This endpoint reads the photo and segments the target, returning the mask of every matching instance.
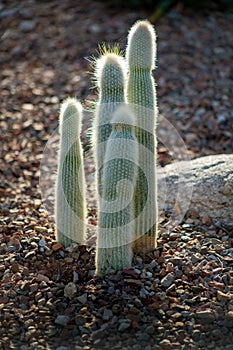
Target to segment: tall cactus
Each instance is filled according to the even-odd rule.
[[[102,196],[100,199],[100,206],[97,241],[97,256],[96,260],[97,274],[103,274],[108,267],[115,269],[122,269],[125,267],[130,267],[132,262],[132,242],[134,238],[134,206],[133,195],[136,182],[138,154],[137,144],[133,129],[135,122],[134,118],[127,106],[121,106],[115,113],[112,120],[112,131],[107,142],[103,168],[103,187]]]
[[[99,99],[96,111],[94,129],[93,142],[95,146],[96,156],[96,163],[97,185],[98,193],[101,197],[102,189],[102,179],[103,165],[106,149],[106,143],[112,131],[111,120],[112,117],[117,108],[123,103],[125,103],[125,91],[126,69],[124,58],[112,52],[107,52],[98,59],[96,65],[96,70],[95,74],[99,90]]]
[[[66,247],[70,245],[73,241],[80,244],[84,243],[85,235],[85,185],[83,163],[82,148],[80,140],[80,136],[82,113],[82,105],[74,98],[69,98],[61,105],[59,129],[60,133],[60,144],[58,170],[55,195],[55,219],[57,230],[56,229],[57,240]]]
[[[157,201],[156,160],[156,147],[155,130],[157,114],[157,107],[155,85],[152,75],[152,69],[154,68],[155,56],[155,46],[156,36],[152,25],[147,21],[138,21],[130,30],[128,38],[128,44],[126,52],[126,57],[129,71],[127,85],[127,102],[130,103],[136,117],[136,125],[135,132],[139,145],[139,167],[142,169],[138,171],[137,184],[135,192],[135,204],[136,230],[136,239],[134,243],[134,251],[139,252],[151,250],[156,247],[158,214]]]

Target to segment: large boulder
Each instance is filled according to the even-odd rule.
[[[181,221],[188,209],[193,208],[199,211],[200,216],[208,216],[216,223],[233,226],[233,154],[221,154],[219,155],[207,156],[188,161],[179,161],[158,169],[158,198],[160,211],[164,209],[166,210],[171,209],[173,213],[173,219],[177,222]]]

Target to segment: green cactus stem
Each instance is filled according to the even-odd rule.
[[[156,143],[155,132],[157,113],[157,107],[155,85],[152,75],[152,69],[154,69],[155,55],[155,43],[156,39],[155,32],[152,25],[147,21],[138,21],[131,29],[129,33],[126,56],[129,72],[127,86],[127,102],[131,105],[136,117],[136,123],[135,132],[139,145],[139,167],[142,168],[138,172],[135,194],[136,235],[137,239],[135,240],[133,250],[136,252],[148,251],[152,250],[156,247],[158,214],[157,203],[156,159]]]
[[[112,117],[117,108],[123,103],[125,103],[125,92],[126,70],[124,58],[112,52],[107,52],[98,59],[96,63],[96,70],[95,74],[99,90],[99,99],[96,110],[93,139],[93,141],[95,152],[96,164],[97,187],[99,196],[102,196],[102,179],[103,165],[106,149],[106,143],[112,131],[111,120]]]
[[[82,149],[80,138],[82,111],[82,105],[74,98],[69,98],[61,105],[59,129],[60,133],[60,143],[58,169],[55,196],[55,212],[56,232],[57,240],[66,247],[73,243],[83,244],[85,239],[85,186],[83,162]]]
[[[138,155],[138,145],[133,130],[135,121],[131,111],[126,106],[122,106],[115,113],[112,120],[112,131],[107,142],[106,151],[103,167],[103,193],[100,202],[99,221],[98,225],[97,244],[97,256],[96,260],[97,274],[103,274],[108,267],[117,270],[132,266],[132,243],[134,239],[134,206],[133,195],[136,183]]]

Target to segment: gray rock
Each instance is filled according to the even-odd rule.
[[[19,27],[21,31],[27,33],[25,32],[29,32],[32,31],[35,27],[37,23],[35,20],[25,20],[21,22],[19,26]]]
[[[118,328],[118,331],[121,332],[122,332],[128,329],[129,327],[130,329],[130,323],[128,322],[121,322]]]
[[[69,321],[69,317],[64,315],[58,315],[55,320],[55,323],[60,325],[65,326],[67,325]]]
[[[93,331],[91,336],[93,340],[102,339],[104,336],[104,330],[100,329],[99,329],[95,331]]]
[[[155,327],[152,325],[148,325],[150,326],[147,326],[145,330],[147,334],[152,335],[155,333]]]
[[[226,345],[224,350],[232,350],[232,344],[228,344],[230,345]]]
[[[143,349],[147,350],[151,350],[151,345],[148,345]]]
[[[202,334],[200,330],[196,329],[195,329],[192,334],[192,337],[195,342],[200,340]]]
[[[87,293],[82,294],[81,296],[77,297],[77,299],[81,304],[85,304],[87,301]]]
[[[79,329],[83,334],[89,334],[90,332],[91,331],[87,328],[81,325],[80,324]]]
[[[233,225],[233,154],[221,154],[219,155],[207,156],[188,161],[182,161],[174,163],[158,169],[158,187],[159,189],[158,194],[159,208],[161,212],[163,209],[174,208],[174,216],[173,221],[177,223],[181,221],[183,217],[189,208],[196,208],[199,212],[201,216],[209,216],[215,223],[219,222],[222,224]]]
[[[173,282],[175,277],[173,273],[168,273],[161,281],[162,286],[167,287],[169,287]]]
[[[0,14],[0,19],[8,18],[12,17],[18,13],[20,8],[21,7],[15,7],[11,9],[2,10]]]
[[[105,309],[103,313],[103,320],[108,320],[113,317],[113,315],[112,310],[108,309]]]
[[[180,257],[176,256],[170,259],[170,260],[173,264],[179,266],[177,267],[181,267],[183,263],[183,259]]]
[[[139,344],[135,344],[132,346],[132,350],[141,350],[141,348]]]
[[[76,325],[80,326],[81,325],[85,324],[86,320],[86,318],[84,316],[80,315],[76,315],[75,317],[75,321]]]
[[[77,288],[75,284],[76,283],[70,282],[65,286],[64,290],[64,294],[65,296],[70,298],[71,300],[77,293]]]
[[[141,334],[137,334],[137,340],[140,341],[146,342],[150,340],[150,335],[149,335],[146,333],[139,333]]]
[[[73,271],[73,281],[74,283],[78,281],[79,280],[79,276],[77,272],[75,271]]]

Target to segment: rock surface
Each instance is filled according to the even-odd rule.
[[[233,225],[233,154],[221,154],[219,155],[207,156],[198,158],[190,161],[182,161],[170,164],[158,170],[158,193],[160,209],[172,208],[176,219],[182,219],[187,210],[191,208],[196,208],[201,217],[209,216],[213,221],[228,225]]]

